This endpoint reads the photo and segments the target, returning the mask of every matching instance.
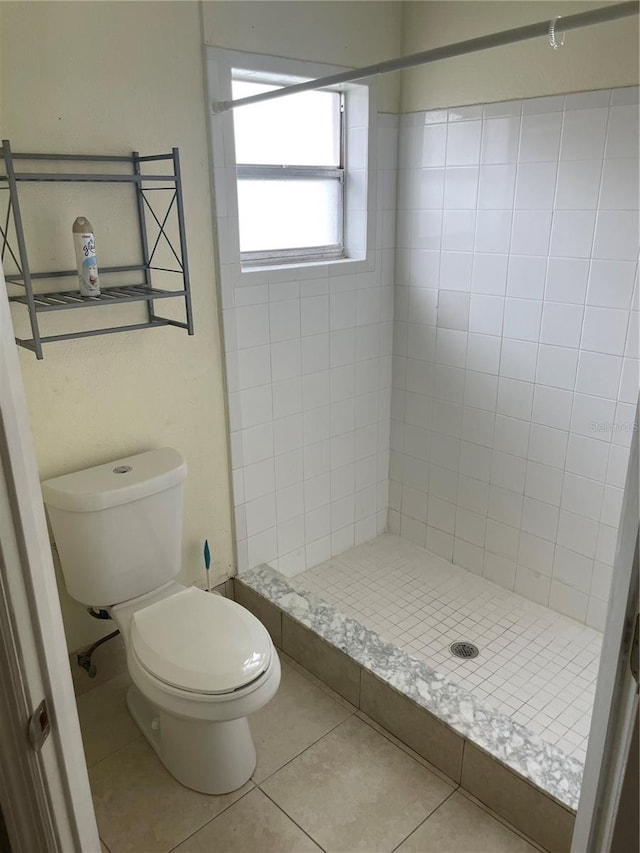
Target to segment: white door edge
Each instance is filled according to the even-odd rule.
[[[629,660],[630,647],[638,609],[639,572],[638,566],[639,489],[638,410],[632,439],[629,466],[623,500],[611,591],[598,674],[592,721],[587,750],[582,787],[570,853],[609,853],[638,707],[637,685],[630,671]]]
[[[13,852],[54,851],[100,852],[100,848],[69,665],[61,612],[41,495],[36,462],[3,273],[0,266],[0,694],[0,801]],[[44,698],[47,702],[52,732],[38,752],[33,749],[27,736],[28,717]]]

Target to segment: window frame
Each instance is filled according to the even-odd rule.
[[[339,106],[340,117],[339,138],[339,163],[337,167],[306,165],[289,166],[285,164],[236,164],[236,179],[238,183],[244,178],[252,178],[262,180],[284,181],[304,179],[338,179],[340,186],[340,198],[337,211],[337,230],[340,238],[338,243],[325,245],[320,244],[303,247],[240,251],[241,263],[245,268],[282,263],[334,260],[346,257],[344,233],[345,221],[346,134],[345,130],[346,100],[344,92],[333,89],[328,89],[340,95]],[[275,83],[274,77],[266,73],[262,75],[254,74],[249,75],[233,73],[238,69],[232,69],[232,79],[249,79],[261,82]]]
[[[232,100],[232,75],[234,69],[241,69],[248,79],[267,77],[275,83],[288,85],[310,79],[316,79],[348,71],[347,67],[232,50],[205,44],[205,60],[207,88],[213,210],[217,233],[216,248],[218,263],[238,286],[252,284],[279,270],[288,271],[300,278],[318,277],[320,268],[330,266],[334,274],[353,274],[373,271],[376,265],[377,170],[376,165],[377,117],[377,80],[372,78],[355,83],[342,84],[337,90],[344,93],[346,104],[344,126],[345,165],[343,230],[344,236],[344,253],[337,257],[300,257],[297,249],[291,253],[283,250],[279,259],[251,263],[241,258],[240,251],[234,128],[232,110],[215,112],[214,103]]]

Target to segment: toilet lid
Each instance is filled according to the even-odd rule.
[[[191,587],[180,591],[134,613],[131,628],[131,643],[138,660],[151,674],[168,684],[184,690],[207,694],[228,693],[247,685],[268,668],[271,658],[271,639],[265,627],[248,611],[229,599]]]

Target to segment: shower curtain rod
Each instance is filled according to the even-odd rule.
[[[633,1],[625,2],[563,17],[557,17],[552,19],[455,43],[357,69],[303,82],[271,91],[239,99],[213,102],[212,107],[214,113],[221,113],[235,108],[305,91],[329,87],[378,75],[401,70],[491,48],[544,36],[552,37],[555,31],[564,31],[599,24],[638,14],[640,10],[640,2]]]

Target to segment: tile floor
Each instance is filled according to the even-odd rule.
[[[349,853],[531,853],[541,850],[488,811],[462,790],[283,654],[282,684],[273,701],[250,719],[258,754],[258,765],[252,779],[239,791],[215,798],[183,788],[167,773],[128,715],[125,704],[128,675],[120,674],[77,697],[78,707],[103,851],[114,853],[164,853],[169,850],[184,853],[309,853],[322,850]]]
[[[577,759],[584,761],[593,703],[602,637],[601,633],[495,585],[393,534],[383,534],[288,580],[317,595],[415,657],[425,660],[433,668],[443,672],[496,710],[507,715]],[[479,657],[463,661],[450,655],[449,645],[458,640],[470,641],[480,647]]]

